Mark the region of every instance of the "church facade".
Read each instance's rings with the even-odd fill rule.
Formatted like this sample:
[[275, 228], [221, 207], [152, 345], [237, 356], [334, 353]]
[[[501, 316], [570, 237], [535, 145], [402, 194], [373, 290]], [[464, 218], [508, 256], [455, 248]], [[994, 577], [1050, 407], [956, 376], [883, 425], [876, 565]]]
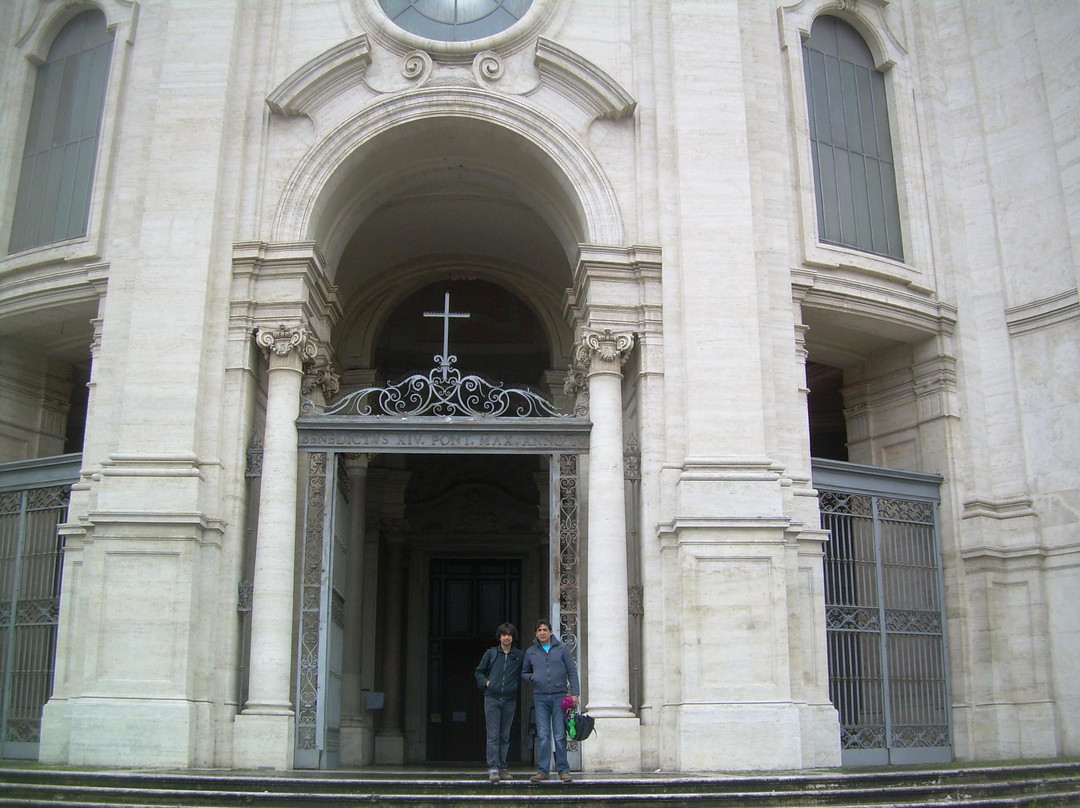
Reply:
[[[1079, 7], [1064, 0], [989, 3], [870, 0], [276, 0], [17, 0], [3, 5], [0, 233], [0, 598], [0, 755], [76, 765], [295, 769], [415, 764], [482, 765], [483, 713], [471, 672], [504, 620], [528, 643], [540, 617], [575, 651], [596, 735], [572, 750], [574, 765], [588, 771], [803, 769], [862, 763], [1080, 755], [1080, 312]], [[512, 764], [533, 768], [534, 731], [526, 693], [513, 732]]]

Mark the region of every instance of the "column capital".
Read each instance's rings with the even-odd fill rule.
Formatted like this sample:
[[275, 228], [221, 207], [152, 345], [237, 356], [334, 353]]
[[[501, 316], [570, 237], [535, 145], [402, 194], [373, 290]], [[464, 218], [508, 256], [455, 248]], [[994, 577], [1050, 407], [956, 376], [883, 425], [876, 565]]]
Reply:
[[575, 359], [578, 364], [588, 369], [589, 373], [600, 372], [617, 372], [626, 361], [635, 344], [635, 336], [633, 332], [615, 332], [610, 329], [597, 330], [587, 329], [582, 331], [581, 338], [575, 352]]
[[275, 329], [261, 328], [256, 329], [254, 336], [255, 341], [260, 347], [273, 366], [275, 357], [288, 360], [295, 351], [300, 364], [313, 360], [317, 354], [317, 347], [316, 340], [305, 326], [289, 326], [282, 324]]

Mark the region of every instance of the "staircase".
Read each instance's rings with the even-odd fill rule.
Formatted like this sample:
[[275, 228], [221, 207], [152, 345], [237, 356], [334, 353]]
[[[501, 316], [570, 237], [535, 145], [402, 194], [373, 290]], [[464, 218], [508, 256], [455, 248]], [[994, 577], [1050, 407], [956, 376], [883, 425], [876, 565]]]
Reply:
[[546, 806], [677, 807], [763, 808], [767, 806], [839, 806], [845, 808], [942, 808], [948, 806], [1040, 808], [1048, 806], [1080, 806], [1080, 760], [1055, 760], [1014, 764], [959, 764], [950, 766], [719, 775], [638, 775], [580, 774], [572, 785], [563, 785], [556, 780], [537, 785], [527, 783], [529, 772], [523, 771], [513, 780], [490, 785], [482, 771], [472, 772], [398, 769], [324, 772], [185, 772], [86, 770], [0, 762], [0, 805], [24, 808], [100, 808], [110, 806], [141, 808], [172, 806], [223, 808], [376, 805], [391, 805], [406, 808], [448, 808], [513, 806], [528, 802]]

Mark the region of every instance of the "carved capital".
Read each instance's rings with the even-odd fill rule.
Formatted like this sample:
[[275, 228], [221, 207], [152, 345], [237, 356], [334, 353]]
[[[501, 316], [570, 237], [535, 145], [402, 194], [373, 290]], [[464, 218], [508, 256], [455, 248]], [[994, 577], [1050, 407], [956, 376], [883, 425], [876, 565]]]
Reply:
[[308, 362], [314, 359], [317, 353], [317, 345], [309, 331], [304, 326], [292, 327], [282, 324], [275, 330], [260, 328], [256, 330], [254, 338], [257, 344], [262, 348], [264, 355], [270, 358], [274, 356], [287, 357], [295, 350], [302, 362]]
[[626, 361], [634, 345], [635, 340], [633, 332], [623, 332], [615, 333], [610, 328], [602, 331], [583, 331], [581, 343], [577, 346], [576, 357], [577, 362], [590, 370], [595, 370], [594, 363], [598, 358], [604, 365], [613, 365], [617, 368], [622, 366]]

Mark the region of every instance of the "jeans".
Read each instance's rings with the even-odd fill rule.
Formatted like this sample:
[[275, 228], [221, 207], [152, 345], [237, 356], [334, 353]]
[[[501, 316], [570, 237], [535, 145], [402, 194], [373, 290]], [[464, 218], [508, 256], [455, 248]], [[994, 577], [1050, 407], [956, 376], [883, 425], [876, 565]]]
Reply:
[[502, 700], [485, 696], [484, 701], [484, 710], [486, 726], [486, 748], [487, 764], [489, 772], [497, 772], [507, 769], [507, 757], [511, 730], [516, 709], [516, 699]]
[[546, 694], [535, 693], [534, 697], [535, 717], [539, 745], [538, 752], [538, 771], [549, 774], [553, 740], [555, 754], [556, 770], [561, 774], [570, 770], [567, 758], [567, 746], [565, 716], [561, 706], [566, 693]]

